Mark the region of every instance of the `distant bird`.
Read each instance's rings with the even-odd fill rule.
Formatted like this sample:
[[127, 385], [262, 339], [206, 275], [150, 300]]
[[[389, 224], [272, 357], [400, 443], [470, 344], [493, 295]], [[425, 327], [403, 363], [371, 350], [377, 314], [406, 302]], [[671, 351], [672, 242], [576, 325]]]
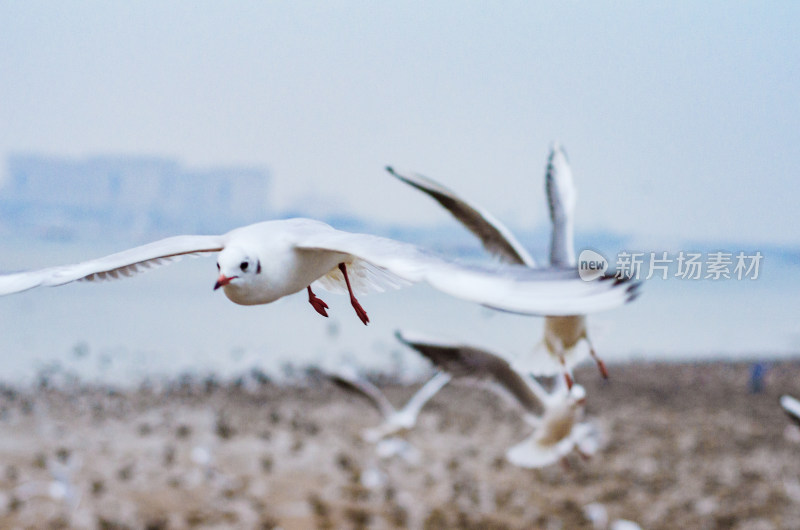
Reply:
[[489, 383], [490, 388], [516, 403], [523, 411], [523, 418], [535, 428], [528, 438], [508, 450], [506, 456], [512, 464], [522, 467], [543, 467], [562, 459], [575, 449], [584, 457], [589, 457], [599, 449], [599, 432], [591, 423], [581, 422], [586, 396], [584, 388], [577, 384], [568, 389], [564, 382], [549, 393], [534, 379], [526, 374], [521, 374], [499, 355], [471, 346], [439, 340], [397, 331], [397, 338], [430, 360], [436, 367], [449, 374], [456, 380], [465, 379]]
[[435, 288], [456, 297], [509, 311], [527, 314], [565, 314], [606, 310], [623, 304], [635, 294], [636, 285], [611, 281], [583, 282], [575, 270], [530, 271], [520, 267], [492, 268], [466, 267], [435, 256], [415, 246], [381, 237], [339, 231], [320, 221], [298, 218], [263, 222], [239, 228], [218, 236], [176, 236], [100, 258], [76, 264], [0, 276], [0, 295], [15, 293], [40, 286], [54, 286], [76, 281], [93, 281], [126, 277], [185, 255], [219, 252], [217, 263], [219, 274], [214, 289], [222, 288], [231, 301], [244, 305], [266, 304], [305, 289], [311, 306], [323, 316], [327, 316], [328, 305], [311, 290], [312, 283], [328, 290], [348, 293], [352, 305], [361, 321], [365, 324], [370, 320], [355, 294], [401, 287], [414, 282], [426, 282]]
[[73, 511], [77, 508], [81, 500], [81, 493], [75, 485], [74, 476], [82, 466], [82, 461], [80, 457], [71, 455], [64, 463], [53, 459], [48, 459], [47, 468], [51, 476], [51, 481], [34, 481], [23, 483], [16, 488], [15, 492], [23, 501], [36, 497], [45, 497], [55, 501], [63, 503], [68, 510]]
[[789, 395], [783, 395], [780, 399], [780, 404], [786, 414], [793, 423], [800, 427], [800, 401]]
[[591, 523], [596, 530], [641, 530], [641, 527], [636, 523], [629, 520], [619, 519], [612, 521], [609, 525], [609, 518], [607, 509], [602, 503], [594, 502], [583, 507], [583, 513]]
[[[397, 173], [392, 167], [387, 167], [387, 171], [400, 180], [431, 196], [445, 208], [470, 231], [480, 239], [485, 249], [502, 262], [536, 269], [536, 263], [509, 229], [484, 209], [461, 198], [456, 193], [431, 179], [417, 174], [411, 175]], [[566, 155], [562, 148], [556, 144], [551, 150], [545, 177], [545, 183], [552, 226], [550, 252], [550, 266], [555, 269], [571, 270], [577, 266], [573, 240], [576, 193]], [[603, 377], [607, 379], [608, 373], [605, 364], [597, 355], [588, 335], [585, 316], [580, 311], [575, 314], [548, 314], [545, 319], [543, 340], [540, 345], [556, 362], [555, 370], [536, 357], [519, 365], [537, 375], [549, 375], [561, 371], [569, 387], [573, 384], [572, 370], [588, 353], [594, 358]], [[579, 347], [583, 341], [588, 348]]]
[[384, 438], [377, 442], [375, 447], [377, 456], [383, 459], [398, 457], [408, 464], [413, 465], [419, 464], [421, 457], [420, 452], [409, 442], [403, 438], [393, 437], [388, 438]]
[[385, 437], [410, 430], [416, 423], [419, 413], [424, 405], [443, 387], [450, 381], [451, 376], [445, 373], [437, 373], [418, 390], [401, 409], [396, 409], [379, 389], [365, 378], [360, 376], [353, 369], [341, 368], [338, 372], [329, 374], [329, 378], [339, 387], [365, 399], [376, 408], [383, 418], [383, 423], [375, 428], [366, 429], [363, 434], [364, 440], [372, 443], [376, 443]]

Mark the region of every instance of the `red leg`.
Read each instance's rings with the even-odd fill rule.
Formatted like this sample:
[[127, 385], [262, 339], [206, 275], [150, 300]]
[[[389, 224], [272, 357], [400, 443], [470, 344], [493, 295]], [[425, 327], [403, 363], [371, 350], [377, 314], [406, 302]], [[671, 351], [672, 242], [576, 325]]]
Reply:
[[350, 297], [351, 304], [355, 310], [358, 316], [364, 325], [368, 324], [369, 320], [368, 316], [366, 312], [357, 300], [354, 295], [351, 287], [346, 268], [345, 263], [340, 263], [338, 266], [342, 272], [347, 285], [348, 290]]
[[574, 383], [571, 375], [566, 367], [566, 364], [563, 355], [559, 355], [560, 362], [562, 366], [563, 372], [564, 377], [567, 385], [568, 390], [572, 388]]
[[307, 288], [309, 297], [309, 301], [314, 309], [321, 315], [325, 317], [328, 317], [327, 311], [328, 305], [322, 300], [315, 295], [311, 289], [310, 284]]
[[594, 360], [595, 360], [603, 378], [608, 380], [609, 376], [607, 369], [603, 360], [598, 357], [593, 347], [590, 344], [590, 354]]

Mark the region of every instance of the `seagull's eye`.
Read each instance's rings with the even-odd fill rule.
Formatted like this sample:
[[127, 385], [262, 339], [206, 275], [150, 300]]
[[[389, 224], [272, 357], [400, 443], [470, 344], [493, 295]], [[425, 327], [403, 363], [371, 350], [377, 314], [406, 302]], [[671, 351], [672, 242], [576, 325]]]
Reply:
[[245, 271], [247, 271], [249, 264], [247, 261], [243, 261], [240, 265], [240, 269], [244, 272]]
[[217, 262], [216, 266], [219, 271], [220, 269], [220, 264], [218, 263]]

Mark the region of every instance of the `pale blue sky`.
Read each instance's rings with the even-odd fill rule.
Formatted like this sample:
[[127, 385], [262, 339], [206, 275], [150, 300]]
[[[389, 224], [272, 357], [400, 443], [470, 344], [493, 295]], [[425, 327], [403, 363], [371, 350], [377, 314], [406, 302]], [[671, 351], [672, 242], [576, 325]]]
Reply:
[[62, 155], [137, 154], [174, 156], [188, 166], [253, 165], [269, 167], [274, 177], [272, 207], [285, 208], [300, 202], [386, 221], [443, 222], [441, 211], [382, 172], [386, 164], [427, 174], [476, 199], [514, 227], [545, 223], [542, 175], [550, 141], [561, 140], [570, 155], [579, 191], [578, 229], [599, 228], [631, 233], [652, 242], [709, 239], [800, 244], [798, 174], [800, 163], [800, 4], [792, 2], [461, 2], [45, 2], [0, 0], [0, 158], [19, 151]]

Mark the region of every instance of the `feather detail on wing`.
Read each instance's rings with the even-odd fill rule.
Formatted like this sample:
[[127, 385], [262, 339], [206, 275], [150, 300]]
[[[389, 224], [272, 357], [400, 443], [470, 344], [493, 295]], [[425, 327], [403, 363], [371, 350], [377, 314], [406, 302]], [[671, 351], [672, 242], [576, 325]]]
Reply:
[[[355, 258], [345, 262], [348, 275], [354, 294], [359, 295], [398, 289], [406, 287], [412, 283], [383, 268], [374, 265], [364, 260]], [[339, 269], [335, 268], [312, 284], [332, 293], [347, 294], [347, 286], [343, 274]]]
[[0, 276], [0, 295], [15, 293], [40, 286], [56, 286], [80, 280], [87, 281], [110, 280], [134, 275], [152, 268], [168, 264], [185, 255], [195, 255], [201, 253], [221, 251], [224, 245], [224, 236], [175, 236], [96, 259], [74, 264]]
[[435, 200], [452, 214], [462, 225], [479, 238], [485, 249], [492, 255], [499, 258], [501, 262], [536, 267], [535, 261], [515, 237], [510, 230], [486, 210], [459, 197], [456, 193], [430, 178], [416, 174], [410, 175], [397, 173], [392, 167], [386, 167], [387, 171], [398, 179], [427, 194]]
[[464, 379], [479, 382], [505, 399], [511, 404], [520, 407], [529, 414], [539, 414], [543, 410], [544, 404], [526, 381], [510, 365], [505, 359], [498, 355], [470, 346], [458, 344], [448, 344], [444, 341], [434, 339], [429, 340], [420, 336], [398, 331], [394, 334], [401, 342], [414, 349], [429, 360], [438, 368], [458, 379]]
[[336, 373], [328, 374], [331, 381], [342, 389], [350, 392], [364, 399], [377, 409], [381, 416], [385, 419], [395, 413], [395, 409], [381, 391], [373, 384], [360, 376], [356, 375], [354, 371], [345, 369], [341, 369]]
[[552, 226], [550, 256], [550, 265], [555, 266], [574, 266], [576, 263], [573, 238], [574, 238], [574, 214], [576, 199], [576, 191], [573, 181], [572, 174], [565, 151], [556, 143], [552, 148], [549, 156], [545, 179], [545, 186]]
[[531, 269], [526, 267], [509, 265], [492, 269], [466, 266], [440, 258], [412, 245], [376, 236], [325, 229], [317, 232], [310, 231], [299, 238], [295, 245], [299, 249], [320, 250], [349, 255], [354, 259], [361, 259], [408, 282], [426, 282], [435, 288], [453, 296], [503, 310], [525, 314], [554, 315], [567, 315], [582, 314], [609, 309], [622, 305], [634, 296], [636, 284], [623, 281], [603, 281], [585, 282], [578, 277], [577, 269]]

